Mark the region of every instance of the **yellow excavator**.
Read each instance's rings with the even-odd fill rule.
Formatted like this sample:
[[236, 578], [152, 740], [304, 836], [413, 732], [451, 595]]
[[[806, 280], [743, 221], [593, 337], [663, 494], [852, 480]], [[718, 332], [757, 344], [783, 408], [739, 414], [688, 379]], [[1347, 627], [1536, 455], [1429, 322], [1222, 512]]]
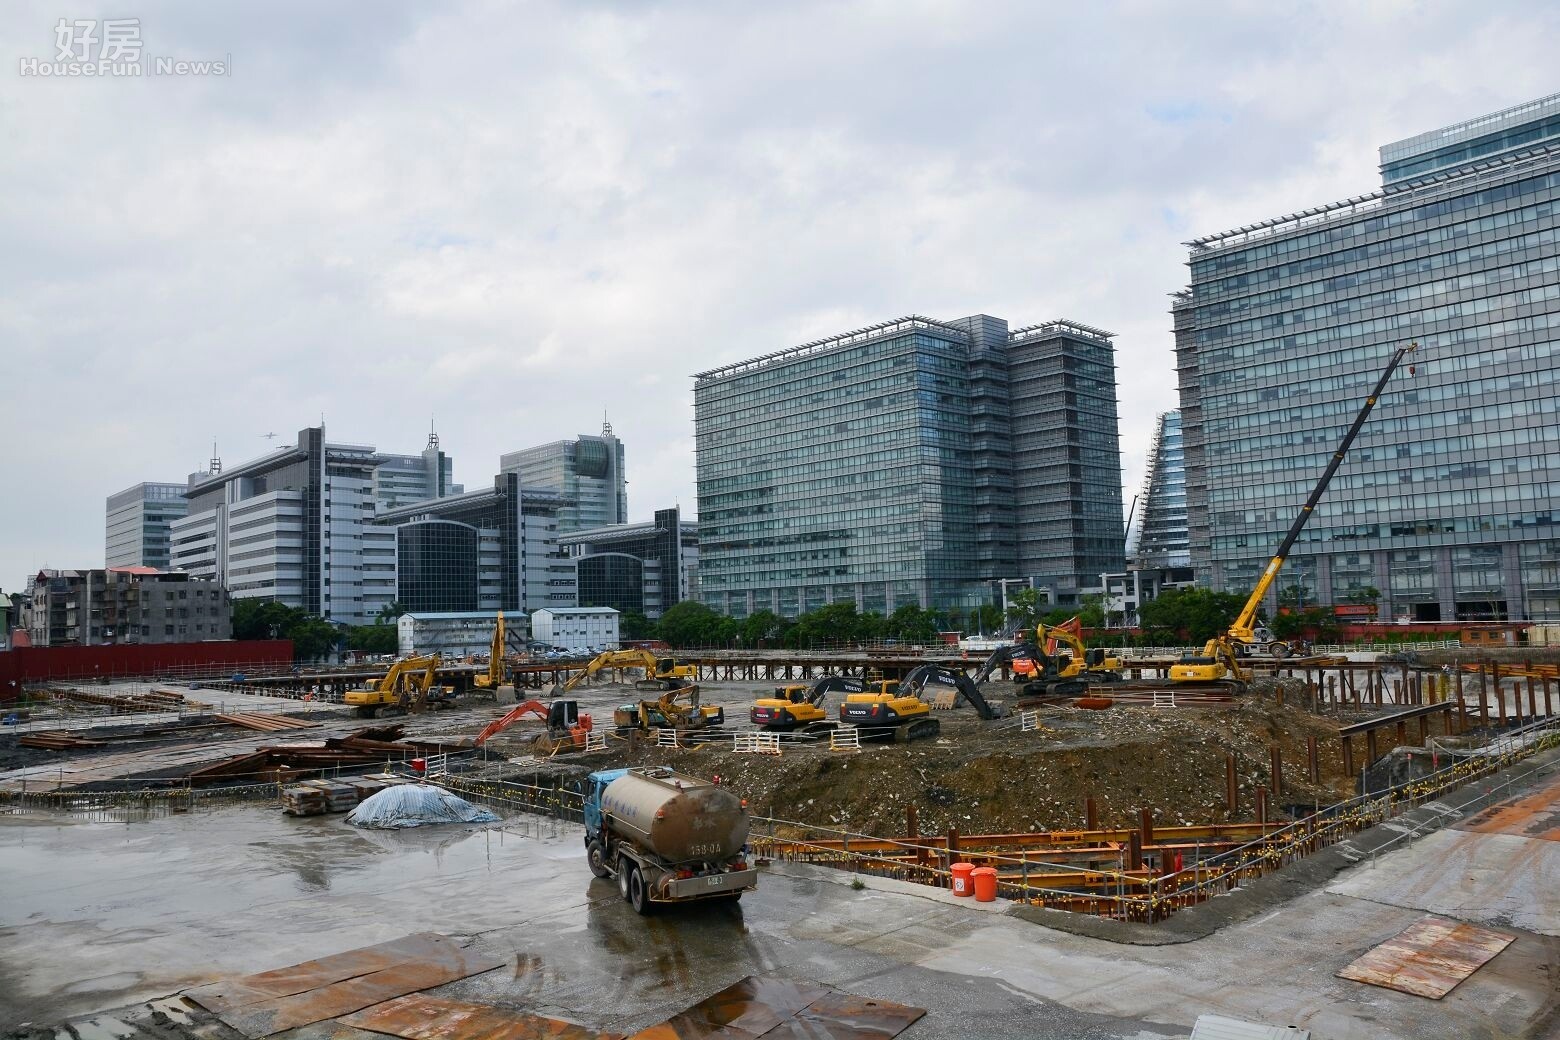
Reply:
[[[697, 686], [669, 689], [656, 701], [643, 700], [618, 706], [613, 712], [614, 726], [619, 735], [634, 729], [646, 732], [659, 729], [692, 730], [712, 729], [724, 724], [724, 710], [718, 706], [700, 706]], [[690, 694], [690, 703], [678, 703], [678, 696]]]
[[[1021, 642], [995, 651], [972, 680], [977, 686], [987, 680], [995, 669], [1006, 663], [1013, 667], [1015, 682], [1024, 683], [1018, 695], [1023, 698], [1084, 695], [1090, 684], [1119, 682], [1123, 680], [1122, 662], [1102, 648], [1086, 648], [1079, 636], [1075, 618], [1059, 626], [1037, 624], [1034, 644]], [[1068, 653], [1055, 653], [1057, 643], [1064, 645]]]
[[1209, 685], [1217, 684], [1243, 693], [1252, 673], [1241, 664], [1241, 654], [1262, 643], [1256, 625], [1257, 610], [1276, 578], [1286, 558], [1392, 375], [1407, 354], [1417, 349], [1417, 342], [1397, 350], [1349, 428], [1294, 522], [1258, 581], [1240, 613], [1227, 631], [1209, 640], [1199, 654], [1184, 656], [1170, 668], [1170, 679], [1176, 683]]
[[443, 661], [438, 654], [401, 659], [393, 663], [383, 677], [366, 688], [348, 691], [343, 698], [345, 704], [354, 708], [357, 716], [373, 718], [383, 712], [419, 714], [432, 704], [436, 705], [444, 700], [444, 689], [436, 685], [437, 671]]
[[493, 638], [490, 647], [487, 673], [475, 676], [474, 681], [475, 688], [495, 690], [506, 681], [506, 655], [507, 651], [506, 628], [502, 611], [497, 613]]
[[557, 696], [567, 693], [602, 670], [613, 668], [637, 668], [645, 671], [645, 678], [634, 683], [638, 690], [686, 690], [695, 686], [697, 666], [680, 664], [671, 658], [658, 658], [646, 649], [628, 649], [603, 652], [588, 663], [583, 670], [574, 674], [565, 683], [553, 686], [552, 695]]
[[839, 709], [839, 722], [857, 726], [863, 739], [893, 739], [896, 743], [937, 736], [940, 730], [940, 721], [932, 716], [930, 705], [920, 699], [918, 691], [907, 692], [896, 679], [875, 684], [864, 692], [848, 694]]
[[811, 683], [791, 684], [774, 688], [773, 694], [757, 696], [750, 711], [750, 720], [754, 726], [769, 732], [787, 732], [798, 731], [809, 734], [825, 733], [837, 726], [822, 705], [829, 692], [882, 694], [891, 693], [896, 683], [892, 681], [878, 682], [852, 676], [830, 675]]

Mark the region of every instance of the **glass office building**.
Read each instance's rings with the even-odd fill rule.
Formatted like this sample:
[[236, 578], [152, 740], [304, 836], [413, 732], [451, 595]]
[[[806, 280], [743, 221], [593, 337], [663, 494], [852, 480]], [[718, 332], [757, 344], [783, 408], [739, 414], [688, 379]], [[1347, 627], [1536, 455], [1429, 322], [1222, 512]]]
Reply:
[[994, 601], [996, 582], [1026, 576], [1064, 603], [1124, 562], [1111, 334], [1061, 321], [1012, 332], [1002, 319], [979, 315], [948, 322], [909, 316], [697, 374], [695, 416], [700, 521], [699, 599], [735, 617], [766, 608], [788, 617], [840, 600], [886, 614], [903, 605], [963, 609]]
[[185, 484], [148, 482], [139, 484], [108, 497], [106, 502], [105, 567], [151, 567], [161, 570], [169, 570], [171, 563], [171, 524], [186, 515]]
[[558, 519], [560, 534], [627, 522], [624, 448], [609, 423], [604, 423], [601, 435], [580, 435], [572, 440], [558, 441], [501, 455], [500, 472], [518, 474], [524, 486], [555, 489], [564, 496]]
[[698, 523], [682, 520], [677, 507], [655, 511], [653, 521], [600, 527], [558, 537], [558, 547], [575, 561], [579, 607], [612, 607], [622, 613], [637, 612], [654, 621], [678, 601], [690, 598], [695, 587], [698, 556]]
[[1298, 590], [1305, 602], [1337, 603], [1379, 591], [1381, 614], [1424, 621], [1560, 618], [1560, 534], [1553, 525], [1560, 482], [1560, 406], [1556, 391], [1556, 347], [1560, 334], [1560, 95], [1382, 148], [1384, 190], [1190, 242], [1192, 286], [1177, 296], [1173, 310], [1185, 443], [1190, 541], [1198, 582], [1235, 592], [1250, 589], [1396, 347], [1418, 340], [1418, 354], [1395, 375], [1298, 543], [1277, 585]]
[[1178, 572], [1180, 577], [1171, 576], [1168, 581], [1191, 580], [1191, 557], [1188, 527], [1185, 463], [1181, 414], [1177, 410], [1161, 413], [1146, 464], [1136, 542], [1131, 553], [1131, 568], [1142, 570], [1160, 570]]

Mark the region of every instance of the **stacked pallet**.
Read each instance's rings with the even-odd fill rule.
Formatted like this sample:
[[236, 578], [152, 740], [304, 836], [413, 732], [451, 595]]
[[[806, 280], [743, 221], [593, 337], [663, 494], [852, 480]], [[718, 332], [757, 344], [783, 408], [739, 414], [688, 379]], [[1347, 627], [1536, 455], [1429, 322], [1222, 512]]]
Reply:
[[303, 816], [350, 811], [362, 800], [356, 787], [342, 779], [332, 781], [320, 779], [305, 781], [284, 789], [282, 795], [284, 811], [292, 815]]
[[268, 732], [319, 727], [320, 723], [293, 719], [288, 717], [247, 712], [216, 714], [215, 719], [230, 724], [257, 731]]
[[24, 735], [18, 739], [19, 746], [50, 750], [66, 750], [105, 747], [107, 742], [100, 740], [85, 739], [74, 734], [61, 731], [49, 731]]
[[212, 707], [208, 703], [190, 700], [178, 692], [158, 689], [141, 694], [127, 694], [123, 695], [94, 693], [74, 688], [54, 688], [49, 691], [52, 699], [77, 704], [106, 707], [117, 713], [179, 712], [189, 710], [203, 710]]

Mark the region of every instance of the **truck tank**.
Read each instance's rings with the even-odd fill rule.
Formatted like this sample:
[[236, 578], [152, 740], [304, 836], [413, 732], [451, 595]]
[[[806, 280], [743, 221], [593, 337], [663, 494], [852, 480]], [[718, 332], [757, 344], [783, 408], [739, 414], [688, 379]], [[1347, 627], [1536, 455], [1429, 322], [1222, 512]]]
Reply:
[[611, 782], [602, 792], [601, 807], [612, 830], [635, 841], [668, 863], [727, 860], [739, 854], [749, 838], [749, 819], [739, 796], [727, 788], [665, 768], [635, 769]]

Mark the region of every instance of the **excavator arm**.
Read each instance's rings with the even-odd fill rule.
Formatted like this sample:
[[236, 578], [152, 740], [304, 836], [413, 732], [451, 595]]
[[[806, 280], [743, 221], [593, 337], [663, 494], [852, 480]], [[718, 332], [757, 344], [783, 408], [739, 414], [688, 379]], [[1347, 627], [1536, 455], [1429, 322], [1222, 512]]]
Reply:
[[589, 678], [604, 669], [616, 667], [644, 669], [647, 676], [654, 677], [657, 672], [657, 660], [653, 654], [643, 648], [605, 652], [590, 661], [582, 671], [576, 673], [560, 686], [555, 688], [554, 694], [567, 693]]
[[977, 686], [988, 680], [997, 669], [1016, 660], [1033, 660], [1034, 648], [1022, 642], [1011, 645], [997, 648], [987, 659], [972, 680]]
[[971, 704], [981, 719], [992, 720], [1000, 717], [1000, 713], [984, 696], [975, 682], [961, 670], [938, 664], [921, 665], [908, 674], [901, 685], [901, 690], [917, 695], [930, 683], [952, 687]]

